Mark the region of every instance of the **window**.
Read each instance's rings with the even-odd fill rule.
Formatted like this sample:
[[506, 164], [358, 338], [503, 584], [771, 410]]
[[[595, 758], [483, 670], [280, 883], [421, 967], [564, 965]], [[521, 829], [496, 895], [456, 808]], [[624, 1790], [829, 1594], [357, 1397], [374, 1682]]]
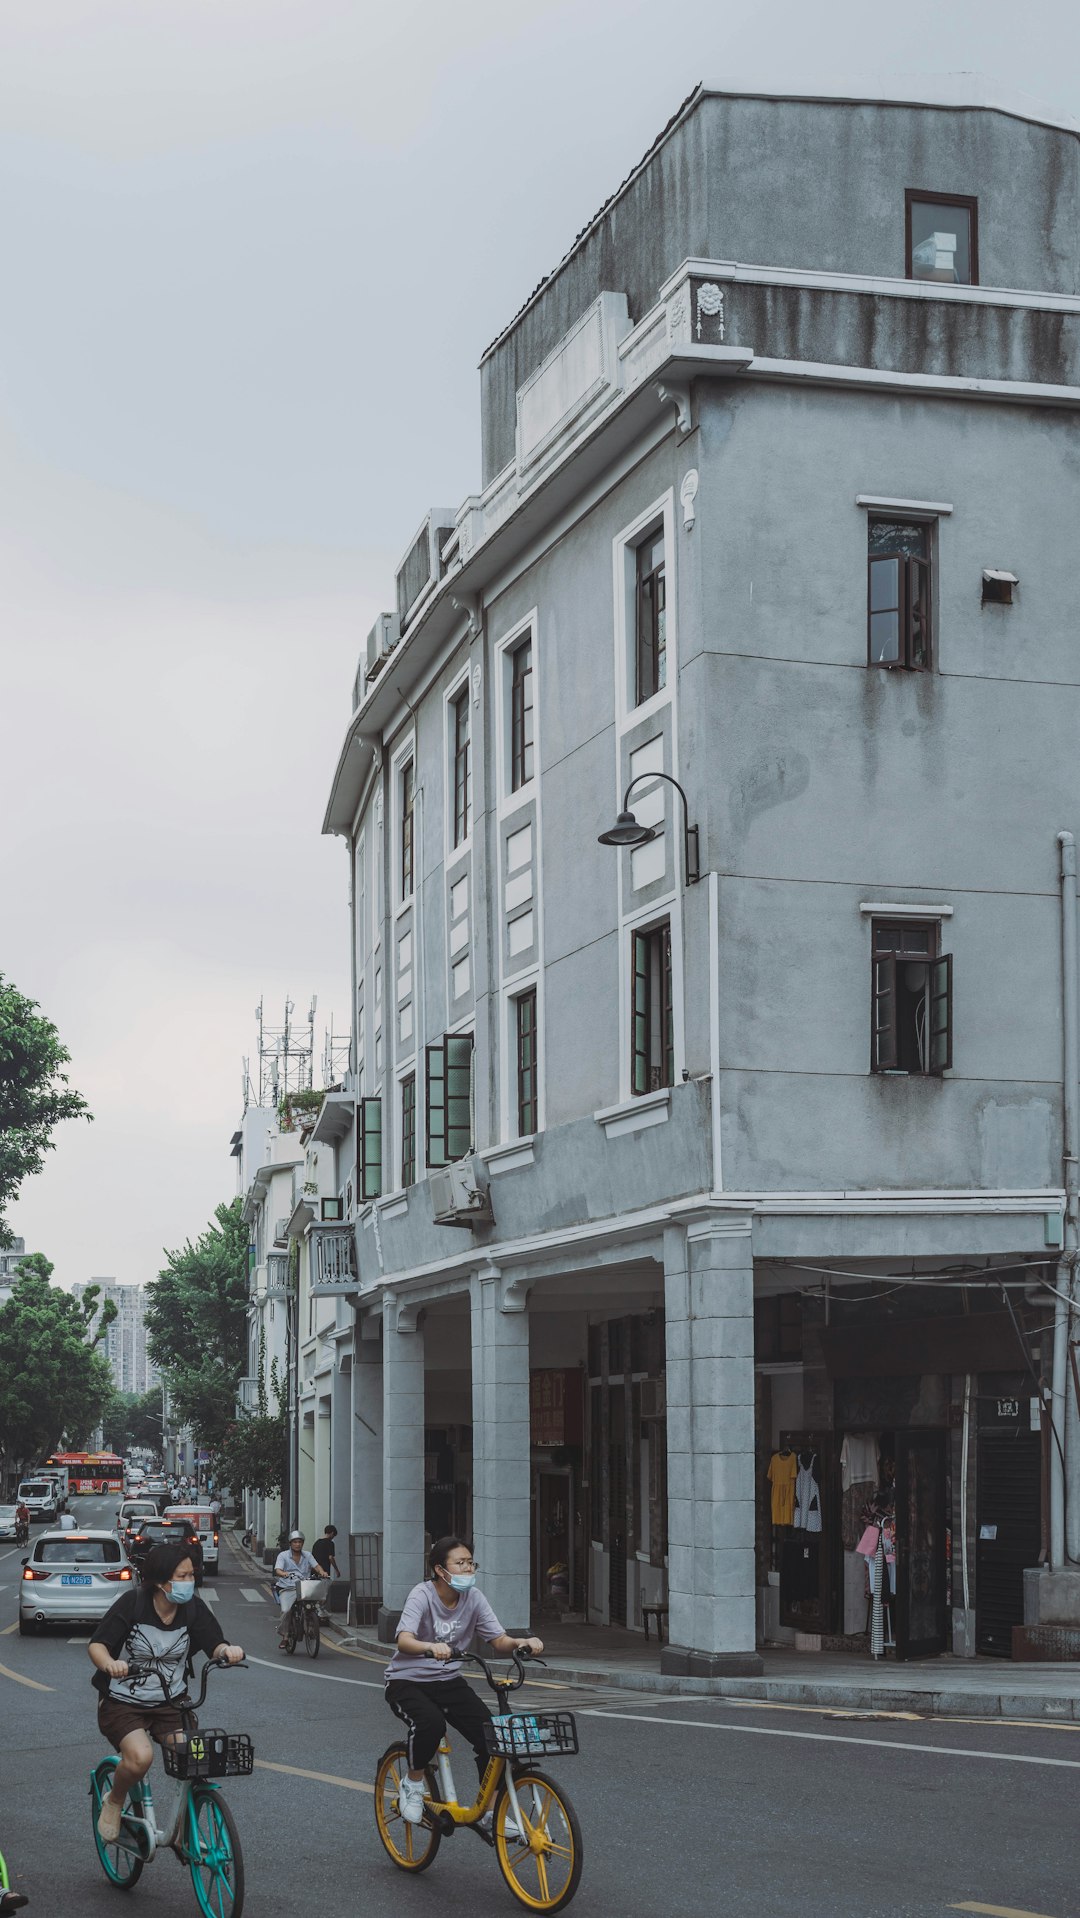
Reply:
[[400, 794], [401, 800], [401, 900], [406, 900], [412, 896], [414, 880], [414, 764], [409, 760], [402, 769]]
[[528, 639], [514, 650], [511, 661], [511, 791], [517, 791], [532, 779], [534, 770], [532, 641]]
[[359, 1100], [357, 1126], [359, 1145], [358, 1177], [360, 1201], [365, 1203], [381, 1195], [382, 1185], [381, 1100], [377, 1097], [366, 1097]]
[[636, 549], [636, 584], [635, 613], [636, 647], [636, 704], [641, 704], [665, 687], [667, 675], [666, 646], [666, 579], [665, 546], [663, 531], [649, 535]]
[[930, 665], [931, 581], [930, 526], [925, 522], [904, 522], [871, 517], [868, 524], [868, 663], [873, 666], [925, 671]]
[[473, 1148], [473, 1034], [445, 1035], [442, 1041], [426, 1048], [426, 1162], [429, 1167], [440, 1167], [464, 1158]]
[[659, 926], [632, 934], [632, 1093], [637, 1096], [674, 1084], [674, 1037], [672, 996], [672, 965], [670, 924], [666, 921]]
[[414, 1072], [401, 1080], [401, 1183], [404, 1188], [416, 1182], [416, 1082]]
[[966, 196], [952, 196], [908, 190], [906, 197], [906, 274], [908, 278], [954, 284], [978, 285], [977, 199]]
[[517, 1127], [519, 1136], [526, 1137], [534, 1133], [538, 1126], [537, 1049], [537, 994], [534, 988], [514, 999], [516, 1038], [517, 1084]]
[[454, 804], [453, 846], [457, 847], [470, 836], [472, 822], [472, 804], [470, 748], [469, 693], [467, 685], [453, 701], [451, 707], [453, 734], [453, 782]]
[[872, 1001], [871, 1068], [874, 1072], [938, 1076], [952, 1067], [952, 954], [938, 954], [940, 928], [938, 922], [872, 923]]

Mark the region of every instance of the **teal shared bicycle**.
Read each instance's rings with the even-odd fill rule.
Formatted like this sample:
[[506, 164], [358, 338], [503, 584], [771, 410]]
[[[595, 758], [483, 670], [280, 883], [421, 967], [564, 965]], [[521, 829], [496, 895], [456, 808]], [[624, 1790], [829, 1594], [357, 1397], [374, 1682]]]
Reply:
[[[241, 1918], [244, 1901], [244, 1859], [235, 1820], [220, 1790], [220, 1778], [252, 1775], [254, 1750], [248, 1735], [195, 1727], [194, 1716], [204, 1703], [210, 1669], [229, 1669], [224, 1659], [205, 1665], [199, 1697], [180, 1706], [184, 1726], [172, 1742], [161, 1747], [164, 1771], [181, 1785], [171, 1821], [164, 1828], [157, 1824], [149, 1774], [132, 1788], [124, 1805], [119, 1837], [110, 1844], [103, 1840], [96, 1826], [102, 1803], [110, 1791], [118, 1759], [111, 1755], [100, 1760], [91, 1773], [90, 1795], [93, 1836], [98, 1858], [108, 1880], [120, 1889], [131, 1889], [160, 1849], [171, 1849], [188, 1871], [202, 1918]], [[129, 1666], [129, 1677], [165, 1676], [154, 1660]]]

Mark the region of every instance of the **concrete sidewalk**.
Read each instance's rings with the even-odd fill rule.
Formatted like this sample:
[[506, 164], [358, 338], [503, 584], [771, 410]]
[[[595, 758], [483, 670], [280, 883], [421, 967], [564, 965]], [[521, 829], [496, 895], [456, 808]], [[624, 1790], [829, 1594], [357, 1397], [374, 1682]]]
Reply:
[[[1005, 1660], [966, 1660], [948, 1656], [901, 1664], [860, 1654], [804, 1653], [778, 1649], [762, 1651], [765, 1669], [761, 1678], [686, 1678], [660, 1673], [657, 1641], [645, 1642], [640, 1634], [613, 1628], [566, 1627], [542, 1620], [536, 1628], [546, 1644], [547, 1677], [652, 1695], [712, 1696], [777, 1704], [804, 1705], [859, 1712], [913, 1713], [934, 1716], [1080, 1721], [1080, 1664], [1017, 1665]], [[344, 1643], [377, 1657], [388, 1657], [390, 1648], [379, 1642], [373, 1629], [343, 1628], [335, 1618], [331, 1628]]]

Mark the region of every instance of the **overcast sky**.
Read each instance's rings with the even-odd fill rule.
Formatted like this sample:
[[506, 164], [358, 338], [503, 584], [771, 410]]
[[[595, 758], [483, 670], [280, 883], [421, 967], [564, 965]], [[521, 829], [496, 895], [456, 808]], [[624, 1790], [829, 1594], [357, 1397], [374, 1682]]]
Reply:
[[381, 9], [352, 0], [0, 0], [0, 968], [57, 1023], [96, 1123], [64, 1127], [45, 1173], [25, 1186], [11, 1222], [68, 1283], [94, 1275], [142, 1281], [234, 1191], [228, 1143], [241, 1111], [241, 1057], [255, 1050], [254, 1006], [319, 998], [317, 1050], [329, 1015], [347, 1022], [346, 853], [319, 832], [359, 648], [378, 610], [392, 603], [392, 571], [424, 510], [479, 489], [478, 359], [485, 345], [631, 167], [696, 82], [816, 83], [896, 62], [900, 19], [905, 71], [976, 70], [1080, 117], [1080, 31], [1076, 6], [910, 3], [901, 14], [832, 1], [778, 0], [758, 9], [598, 0], [394, 0]]

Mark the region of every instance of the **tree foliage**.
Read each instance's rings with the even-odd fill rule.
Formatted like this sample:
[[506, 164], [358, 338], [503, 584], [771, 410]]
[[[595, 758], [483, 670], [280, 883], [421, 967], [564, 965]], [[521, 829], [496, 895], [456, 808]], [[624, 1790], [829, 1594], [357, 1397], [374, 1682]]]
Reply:
[[106, 1448], [124, 1456], [133, 1448], [147, 1448], [159, 1454], [162, 1446], [162, 1390], [155, 1386], [145, 1394], [116, 1393], [105, 1415]]
[[12, 1235], [2, 1215], [26, 1178], [41, 1171], [46, 1151], [54, 1149], [53, 1130], [64, 1120], [78, 1117], [93, 1118], [82, 1096], [70, 1088], [63, 1067], [70, 1062], [70, 1055], [60, 1042], [56, 1027], [40, 1013], [38, 1006], [0, 975], [0, 1246], [11, 1245]]
[[107, 1361], [98, 1348], [117, 1310], [110, 1301], [98, 1313], [99, 1287], [89, 1286], [80, 1301], [51, 1285], [52, 1265], [42, 1254], [32, 1254], [18, 1264], [11, 1299], [0, 1311], [0, 1453], [5, 1471], [22, 1469], [58, 1449], [83, 1449], [113, 1398], [113, 1385]]
[[189, 1240], [179, 1252], [166, 1252], [167, 1263], [149, 1289], [146, 1317], [150, 1355], [167, 1380], [171, 1409], [180, 1422], [191, 1427], [199, 1447], [217, 1453], [234, 1417], [238, 1382], [244, 1371], [247, 1349], [248, 1233], [241, 1217], [241, 1200], [216, 1208], [215, 1220], [193, 1244]]
[[288, 1454], [287, 1394], [274, 1361], [271, 1366], [269, 1393], [266, 1385], [264, 1352], [259, 1350], [257, 1410], [241, 1410], [226, 1432], [216, 1455], [216, 1468], [222, 1483], [227, 1484], [235, 1495], [245, 1491], [271, 1499], [280, 1492], [287, 1476]]

